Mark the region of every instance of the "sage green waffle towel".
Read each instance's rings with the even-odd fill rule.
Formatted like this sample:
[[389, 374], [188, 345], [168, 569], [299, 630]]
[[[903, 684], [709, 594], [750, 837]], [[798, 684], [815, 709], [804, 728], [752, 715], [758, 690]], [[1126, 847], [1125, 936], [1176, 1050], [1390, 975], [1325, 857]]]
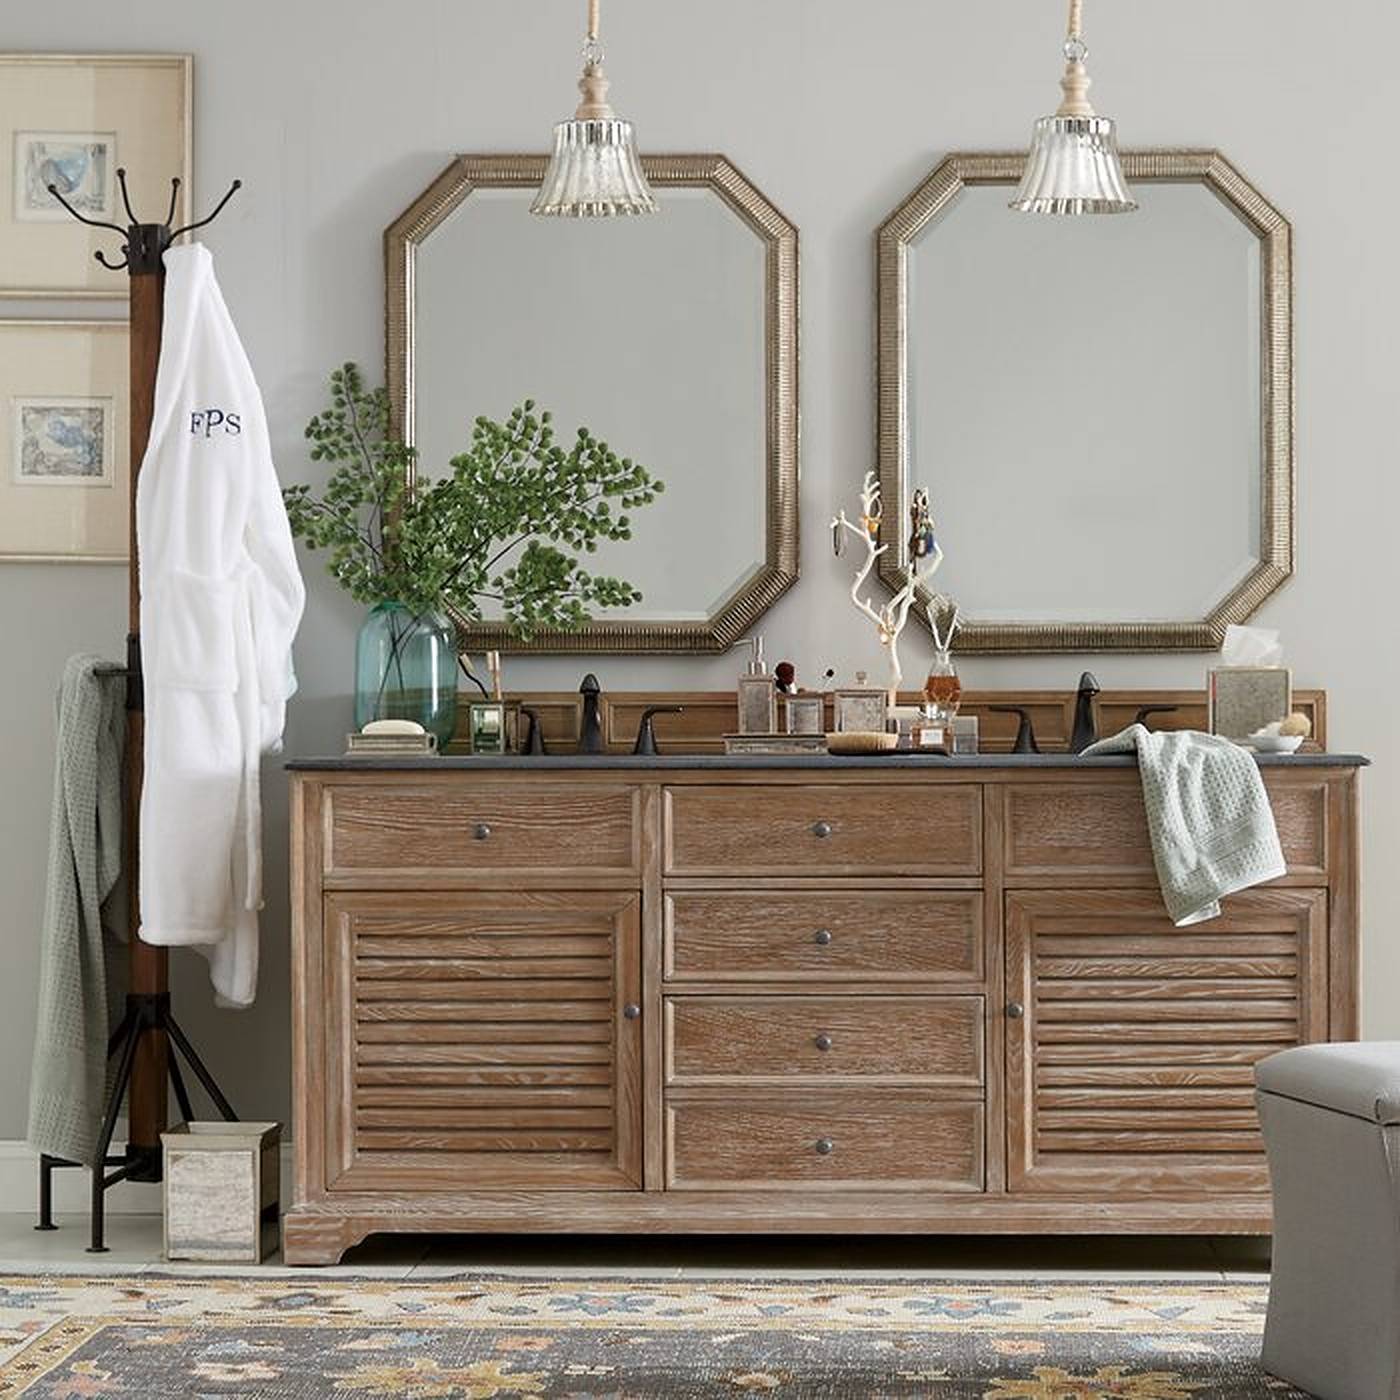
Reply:
[[1178, 927], [1219, 917], [1222, 897], [1284, 875], [1286, 868], [1272, 811], [1256, 759], [1251, 753], [1225, 738], [1192, 731], [1157, 733], [1137, 724], [1084, 750], [1086, 756], [1136, 752], [1156, 870], [1167, 912]]
[[65, 665], [58, 698], [57, 747], [37, 1009], [38, 1016], [31, 1082], [27, 1139], [36, 1150], [91, 1166], [102, 1116], [107, 1064], [108, 1008], [102, 906], [119, 878], [121, 861], [122, 798], [121, 777], [125, 737], [124, 682], [109, 664], [94, 656], [74, 656]]

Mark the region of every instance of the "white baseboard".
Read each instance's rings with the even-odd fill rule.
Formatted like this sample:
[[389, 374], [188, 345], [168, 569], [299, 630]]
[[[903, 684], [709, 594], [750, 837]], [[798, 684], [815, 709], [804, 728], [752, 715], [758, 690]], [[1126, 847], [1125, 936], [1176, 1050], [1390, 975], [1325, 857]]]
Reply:
[[[23, 1140], [0, 1140], [0, 1214], [38, 1213], [38, 1154]], [[121, 1181], [106, 1193], [106, 1210], [110, 1215], [160, 1215], [163, 1210], [161, 1183]], [[90, 1176], [87, 1170], [79, 1168], [59, 1168], [53, 1172], [53, 1198], [55, 1214], [88, 1214], [90, 1200]], [[283, 1140], [281, 1147], [282, 1192], [284, 1200], [292, 1179], [291, 1144]], [[120, 1125], [113, 1141], [119, 1145], [125, 1142], [125, 1125]]]

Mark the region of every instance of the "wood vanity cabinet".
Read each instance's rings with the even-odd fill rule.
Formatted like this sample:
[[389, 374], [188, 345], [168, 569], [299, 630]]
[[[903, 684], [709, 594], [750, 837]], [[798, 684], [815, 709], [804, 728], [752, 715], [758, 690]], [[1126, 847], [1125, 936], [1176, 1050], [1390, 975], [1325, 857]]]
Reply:
[[1130, 764], [985, 758], [978, 760], [444, 760], [367, 765], [332, 761], [293, 764], [294, 1200], [284, 1223], [288, 1261], [324, 1264], [373, 1231], [1267, 1232], [1268, 1182], [1251, 1098], [1253, 1061], [1287, 1045], [1356, 1035], [1358, 759], [1320, 757], [1265, 765], [1289, 869], [1284, 879], [1226, 900], [1222, 918], [1184, 930], [1169, 924], [1156, 889], [1138, 776]]

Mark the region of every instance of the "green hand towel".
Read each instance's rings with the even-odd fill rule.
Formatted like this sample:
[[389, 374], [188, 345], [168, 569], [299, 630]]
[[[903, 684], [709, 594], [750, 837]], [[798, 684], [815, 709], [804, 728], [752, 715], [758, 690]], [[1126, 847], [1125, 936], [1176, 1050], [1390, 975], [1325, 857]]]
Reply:
[[27, 1140], [38, 1151], [92, 1166], [102, 1117], [106, 1079], [108, 1010], [102, 907], [117, 881], [121, 866], [122, 796], [121, 773], [125, 738], [124, 683], [108, 664], [94, 656], [75, 656], [66, 663], [58, 697], [58, 736], [38, 996], [38, 1018], [31, 1082]]
[[1137, 724], [1084, 750], [1086, 756], [1136, 752], [1156, 870], [1167, 910], [1176, 926], [1187, 926], [1220, 916], [1222, 897], [1284, 875], [1286, 868], [1270, 803], [1254, 755], [1225, 738], [1192, 731], [1154, 733]]

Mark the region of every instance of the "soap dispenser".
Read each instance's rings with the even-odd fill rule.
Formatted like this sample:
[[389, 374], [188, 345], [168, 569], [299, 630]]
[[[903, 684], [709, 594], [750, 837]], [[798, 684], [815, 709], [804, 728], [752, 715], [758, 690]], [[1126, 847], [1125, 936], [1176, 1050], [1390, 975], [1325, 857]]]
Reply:
[[777, 690], [775, 676], [767, 670], [763, 657], [764, 640], [762, 635], [754, 635], [735, 644], [748, 644], [751, 650], [744, 674], [739, 677], [737, 684], [738, 714], [738, 733], [742, 735], [763, 734], [771, 735], [777, 732]]

